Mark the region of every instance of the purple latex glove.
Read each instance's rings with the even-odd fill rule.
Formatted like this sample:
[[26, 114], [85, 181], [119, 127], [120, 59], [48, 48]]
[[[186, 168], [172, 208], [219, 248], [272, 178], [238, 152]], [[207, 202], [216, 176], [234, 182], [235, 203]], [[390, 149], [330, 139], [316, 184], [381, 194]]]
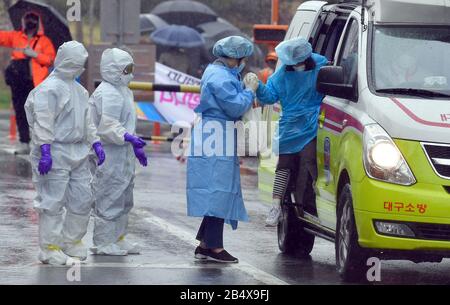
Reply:
[[52, 167], [51, 144], [45, 144], [41, 146], [41, 158], [39, 162], [38, 170], [40, 174], [41, 175], [45, 175], [49, 173], [51, 171]]
[[145, 141], [144, 141], [138, 137], [132, 135], [128, 133], [127, 132], [124, 136], [124, 140], [127, 142], [131, 143], [135, 149], [138, 148], [142, 148], [147, 145], [146, 144]]
[[97, 142], [93, 144], [93, 148], [97, 156], [99, 161], [98, 162], [98, 166], [100, 166], [104, 163], [105, 159], [105, 153], [101, 143], [99, 142]]
[[143, 167], [147, 167], [148, 163], [147, 157], [143, 148], [134, 148], [134, 151], [135, 155], [139, 162]]

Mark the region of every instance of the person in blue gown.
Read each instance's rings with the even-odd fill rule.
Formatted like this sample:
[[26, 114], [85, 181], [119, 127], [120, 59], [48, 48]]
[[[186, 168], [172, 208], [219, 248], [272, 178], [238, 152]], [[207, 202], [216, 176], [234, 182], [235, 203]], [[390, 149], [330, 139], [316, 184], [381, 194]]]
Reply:
[[[245, 89], [241, 79], [241, 73], [245, 66], [247, 58], [252, 55], [254, 49], [252, 43], [243, 37], [231, 36], [218, 41], [213, 48], [213, 54], [217, 57], [216, 61], [209, 65], [205, 71], [201, 83], [201, 101], [195, 111], [199, 118], [192, 131], [191, 149], [187, 163], [187, 199], [188, 215], [194, 217], [204, 217], [196, 237], [200, 244], [195, 251], [195, 258], [201, 260], [211, 260], [224, 263], [237, 263], [238, 259], [234, 257], [225, 250], [223, 244], [223, 232], [225, 223], [230, 224], [235, 231], [239, 221], [248, 221], [248, 216], [244, 205], [241, 188], [239, 159], [236, 152], [235, 129], [230, 127], [244, 115], [252, 106], [255, 96], [254, 89]], [[232, 136], [233, 141], [226, 141]]]
[[328, 59], [318, 54], [313, 53], [311, 44], [303, 38], [296, 38], [284, 42], [277, 46], [276, 52], [282, 64], [269, 79], [267, 85], [257, 80], [257, 75], [246, 75], [245, 82], [249, 86], [254, 86], [253, 82], [258, 82], [256, 93], [258, 100], [261, 104], [274, 104], [280, 101], [282, 112], [279, 123], [279, 132], [274, 141], [278, 146], [276, 150], [279, 154], [279, 158], [274, 185], [273, 198], [273, 205], [266, 221], [267, 226], [277, 226], [281, 216], [281, 202], [284, 197], [289, 182], [292, 176], [296, 176], [296, 203], [301, 206], [305, 204], [303, 197], [308, 187], [308, 181], [315, 183], [317, 176], [316, 145], [320, 107], [324, 96], [316, 90], [316, 82], [320, 68], [328, 64]]

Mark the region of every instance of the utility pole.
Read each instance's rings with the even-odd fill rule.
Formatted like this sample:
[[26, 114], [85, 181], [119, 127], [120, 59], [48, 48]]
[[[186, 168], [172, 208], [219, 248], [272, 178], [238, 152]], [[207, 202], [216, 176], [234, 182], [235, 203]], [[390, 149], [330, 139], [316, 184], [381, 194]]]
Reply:
[[96, 1], [92, 0], [90, 1], [89, 12], [89, 25], [90, 29], [89, 40], [89, 44], [92, 45], [93, 45], [94, 41], [94, 33], [93, 35], [94, 29], [94, 17], [95, 5]]
[[278, 25], [279, 21], [279, 0], [272, 0], [272, 6], [271, 23], [274, 25]]

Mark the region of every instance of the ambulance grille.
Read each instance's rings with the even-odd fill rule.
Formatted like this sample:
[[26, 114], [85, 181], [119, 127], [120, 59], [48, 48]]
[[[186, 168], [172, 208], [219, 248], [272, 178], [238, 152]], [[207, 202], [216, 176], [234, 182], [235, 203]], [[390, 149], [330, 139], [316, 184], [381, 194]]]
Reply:
[[439, 241], [450, 241], [450, 225], [438, 224], [433, 224], [417, 223], [413, 225], [412, 224], [413, 229], [415, 232], [418, 239], [434, 240]]
[[436, 144], [422, 143], [423, 147], [432, 166], [435, 172], [441, 177], [445, 179], [450, 179], [450, 145], [442, 144]]

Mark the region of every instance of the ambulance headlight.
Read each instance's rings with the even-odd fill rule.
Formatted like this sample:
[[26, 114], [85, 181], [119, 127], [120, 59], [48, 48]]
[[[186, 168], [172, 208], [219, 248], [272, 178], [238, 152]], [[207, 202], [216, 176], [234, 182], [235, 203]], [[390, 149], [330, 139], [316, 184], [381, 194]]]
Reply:
[[364, 144], [364, 164], [367, 175], [371, 178], [391, 183], [409, 186], [415, 184], [416, 180], [403, 156], [388, 134], [377, 124], [365, 126], [365, 129], [363, 138]]
[[401, 155], [393, 144], [387, 141], [381, 141], [373, 145], [373, 146], [369, 152], [369, 157], [373, 162], [373, 163], [381, 168], [391, 170], [397, 169], [401, 165], [402, 157]]

